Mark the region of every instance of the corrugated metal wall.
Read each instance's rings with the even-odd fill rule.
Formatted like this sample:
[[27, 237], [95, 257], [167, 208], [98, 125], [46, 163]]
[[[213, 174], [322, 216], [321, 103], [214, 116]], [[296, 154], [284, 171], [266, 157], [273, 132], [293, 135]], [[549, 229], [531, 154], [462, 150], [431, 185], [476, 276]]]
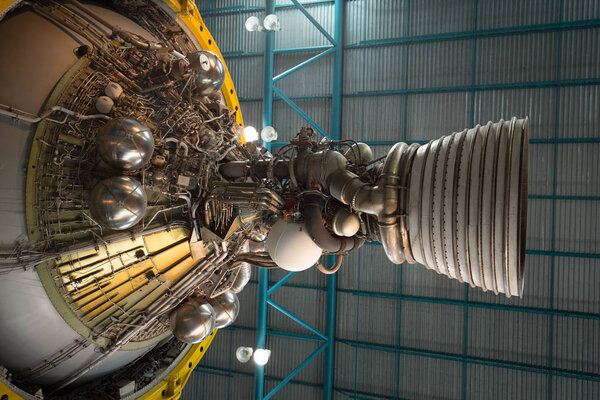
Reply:
[[[379, 0], [346, 1], [345, 11], [342, 137], [370, 141], [379, 156], [395, 141], [424, 141], [479, 123], [515, 116], [531, 118], [530, 187], [526, 275], [524, 299], [508, 299], [465, 286], [417, 265], [392, 265], [378, 246], [368, 245], [346, 259], [338, 277], [335, 376], [335, 398], [385, 399], [402, 398], [494, 399], [600, 399], [600, 24], [600, 1], [583, 0], [457, 0], [453, 1]], [[261, 126], [264, 35], [245, 31], [242, 24], [249, 15], [265, 16], [262, 0], [199, 1], [204, 19], [224, 54], [242, 102], [245, 124]], [[234, 353], [237, 346], [255, 344], [257, 290], [255, 280], [241, 293], [242, 311], [235, 327], [221, 331], [185, 389], [184, 399], [251, 399], [253, 391], [253, 365], [237, 363]], [[327, 57], [276, 84], [328, 132], [331, 118], [332, 58]], [[266, 368], [267, 392], [319, 346], [320, 342], [287, 338], [285, 333], [307, 334], [306, 330], [275, 311], [270, 311], [267, 323], [273, 335], [267, 336], [267, 346], [274, 353]], [[321, 331], [325, 330], [326, 279], [315, 270], [297, 274], [272, 298]], [[326, 39], [293, 7], [280, 7], [290, 1], [277, 1], [282, 30], [276, 34], [276, 50], [327, 45]], [[278, 399], [321, 399], [324, 355], [320, 355], [274, 397]], [[275, 99], [273, 121], [282, 142], [291, 138], [305, 122], [286, 105]], [[312, 0], [308, 10], [330, 32], [333, 27], [333, 2]], [[281, 51], [275, 57], [275, 75], [317, 53]], [[285, 274], [271, 273], [273, 283]]]

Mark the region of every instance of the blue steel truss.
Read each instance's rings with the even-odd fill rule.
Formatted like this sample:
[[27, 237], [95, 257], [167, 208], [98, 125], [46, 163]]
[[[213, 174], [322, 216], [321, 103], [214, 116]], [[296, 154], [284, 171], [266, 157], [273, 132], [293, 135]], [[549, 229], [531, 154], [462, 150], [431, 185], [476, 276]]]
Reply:
[[[267, 31], [264, 58], [264, 77], [262, 126], [272, 125], [273, 115], [273, 93], [286, 103], [322, 135], [330, 139], [339, 139], [341, 123], [341, 100], [343, 49], [343, 0], [334, 0], [334, 29], [333, 36], [322, 27], [298, 0], [291, 0], [294, 6], [327, 38], [331, 45], [310, 49], [322, 52], [275, 76], [273, 72], [274, 55], [298, 51], [299, 49], [274, 50], [274, 38], [275, 32]], [[312, 333], [314, 336], [289, 334], [287, 337], [306, 340], [316, 340], [322, 342], [320, 346], [282, 380], [268, 393], [264, 394], [265, 380], [264, 366], [256, 365], [255, 369], [254, 400], [270, 400], [283, 386], [288, 383], [321, 352], [325, 351], [323, 398], [329, 400], [333, 399], [333, 372], [335, 341], [335, 316], [337, 280], [335, 274], [329, 275], [327, 280], [326, 333], [322, 333], [274, 301], [270, 297], [274, 292], [282, 287], [295, 273], [291, 272], [269, 288], [268, 284], [269, 274], [267, 269], [260, 269], [258, 279], [258, 297], [256, 339], [256, 349], [265, 348], [267, 334], [277, 334], [267, 329], [267, 314], [269, 306], [286, 316]], [[275, 84], [303, 68], [331, 54], [334, 58], [332, 97], [332, 129], [329, 134], [322, 128], [291, 99], [286, 96]], [[275, 12], [275, 0], [266, 0], [265, 10], [267, 15]], [[335, 256], [328, 256], [328, 262], [331, 267], [335, 262]], [[266, 147], [270, 149], [271, 144], [265, 143]]]

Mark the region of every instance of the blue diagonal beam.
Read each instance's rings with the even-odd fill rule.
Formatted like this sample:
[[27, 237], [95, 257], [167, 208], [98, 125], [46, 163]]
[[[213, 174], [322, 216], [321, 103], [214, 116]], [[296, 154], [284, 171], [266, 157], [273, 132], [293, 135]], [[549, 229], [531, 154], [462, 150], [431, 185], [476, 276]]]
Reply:
[[[323, 342], [322, 338], [314, 335], [302, 334], [291, 332], [272, 330], [267, 329], [267, 335], [272, 336], [282, 337], [310, 341], [314, 341], [322, 343]], [[228, 329], [234, 331], [254, 331], [255, 329], [254, 327], [246, 326], [235, 325], [231, 325]]]
[[271, 287], [267, 292], [267, 296], [269, 296], [280, 287], [283, 285], [297, 273], [295, 272], [290, 272]]
[[337, 43], [333, 37], [329, 34], [309, 12], [305, 9], [303, 5], [298, 2], [298, 0], [291, 0], [294, 4], [306, 17], [335, 47]]
[[310, 124], [322, 135], [327, 138], [331, 140], [331, 136], [328, 134], [312, 119], [301, 109], [291, 100], [286, 96], [275, 86], [273, 85], [272, 90], [297, 113]]
[[305, 328], [325, 341], [328, 341], [328, 337], [294, 314], [277, 303], [271, 299], [267, 297], [267, 303], [280, 312], [297, 323]]
[[286, 377], [265, 396], [263, 400], [267, 400], [274, 396], [276, 393], [305, 367], [320, 353], [330, 344], [324, 343], [310, 355], [300, 364]]
[[293, 67], [285, 71], [278, 75], [273, 78], [273, 82], [276, 82], [288, 76], [309, 65], [330, 54], [334, 53], [337, 49], [333, 47], [312, 57]]

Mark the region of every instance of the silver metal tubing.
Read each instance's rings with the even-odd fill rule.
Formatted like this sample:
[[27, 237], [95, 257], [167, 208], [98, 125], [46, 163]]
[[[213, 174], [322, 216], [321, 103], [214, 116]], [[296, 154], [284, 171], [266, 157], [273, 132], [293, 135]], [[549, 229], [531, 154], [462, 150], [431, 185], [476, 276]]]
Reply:
[[[101, 119], [108, 120], [112, 119], [109, 116], [101, 114], [86, 115], [77, 113], [60, 106], [55, 106], [50, 109], [39, 116], [2, 104], [0, 104], [0, 115], [4, 115], [28, 123], [37, 123], [43, 120], [47, 120], [59, 124], [65, 124], [69, 116], [82, 120]], [[55, 112], [60, 112], [66, 114], [63, 120], [55, 120], [48, 117]]]
[[342, 264], [343, 259], [343, 255], [339, 255], [336, 257], [336, 261], [334, 265], [330, 268], [325, 267], [320, 261], [317, 261], [316, 265], [318, 270], [322, 273], [327, 275], [336, 273], [340, 268]]
[[215, 253], [199, 262], [196, 266], [179, 281], [171, 287], [171, 294], [165, 297], [161, 297], [147, 309], [146, 314], [137, 316], [129, 325], [133, 327], [109, 347], [102, 352], [102, 354], [54, 388], [53, 393], [75, 381], [104, 361], [110, 355], [117, 351], [166, 311], [170, 309], [186, 298], [186, 296], [178, 296], [189, 291], [211, 275], [214, 269], [224, 260], [228, 253], [224, 251], [219, 253]]
[[139, 48], [150, 50], [158, 50], [164, 47], [163, 45], [151, 42], [139, 37], [132, 33], [121, 29], [117, 26], [113, 25], [86, 7], [76, 0], [70, 0], [70, 4], [71, 3], [82, 11], [86, 13], [93, 18], [107, 27], [112, 31], [112, 34], [120, 37], [127, 42], [128, 42]]

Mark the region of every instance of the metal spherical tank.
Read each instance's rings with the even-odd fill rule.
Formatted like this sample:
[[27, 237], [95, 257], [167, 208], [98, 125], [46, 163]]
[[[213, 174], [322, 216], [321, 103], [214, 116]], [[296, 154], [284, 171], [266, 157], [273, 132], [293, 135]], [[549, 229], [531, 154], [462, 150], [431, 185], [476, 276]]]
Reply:
[[98, 223], [108, 228], [116, 230], [122, 230], [127, 229], [135, 225], [143, 218], [147, 204], [147, 199], [146, 194], [141, 184], [136, 180], [130, 177], [122, 176], [107, 178], [97, 183], [91, 192], [89, 203], [91, 213]]
[[192, 298], [177, 307], [170, 315], [170, 327], [175, 337], [179, 340], [186, 343], [198, 343], [208, 337], [215, 327], [215, 314], [212, 306], [207, 303], [201, 303], [198, 299]]
[[215, 327], [218, 329], [225, 328], [233, 323], [239, 314], [240, 304], [237, 295], [232, 292], [226, 292], [210, 300], [212, 306], [215, 314]]
[[209, 51], [198, 51], [187, 55], [190, 62], [190, 67], [196, 74], [196, 81], [195, 81], [198, 93], [205, 96], [209, 96], [220, 91], [225, 79], [225, 67], [221, 59], [215, 54]]
[[322, 249], [312, 241], [306, 230], [306, 225], [294, 222], [290, 222], [280, 219], [273, 226], [269, 232], [267, 238], [267, 251], [275, 263], [281, 268], [290, 271], [300, 271], [308, 269], [317, 262], [322, 253]]
[[360, 228], [360, 219], [356, 214], [352, 213], [345, 209], [339, 209], [335, 214], [332, 222], [333, 230], [336, 235], [350, 237], [354, 236], [358, 232]]
[[373, 159], [373, 154], [372, 150], [368, 144], [360, 142], [352, 145], [344, 154], [347, 159], [353, 163], [370, 163]]
[[140, 169], [149, 161], [152, 155], [154, 147], [154, 139], [151, 131], [146, 125], [135, 119], [126, 117], [112, 120], [105, 124], [101, 129], [96, 138], [96, 148], [101, 158], [110, 166], [116, 169], [127, 171]]

